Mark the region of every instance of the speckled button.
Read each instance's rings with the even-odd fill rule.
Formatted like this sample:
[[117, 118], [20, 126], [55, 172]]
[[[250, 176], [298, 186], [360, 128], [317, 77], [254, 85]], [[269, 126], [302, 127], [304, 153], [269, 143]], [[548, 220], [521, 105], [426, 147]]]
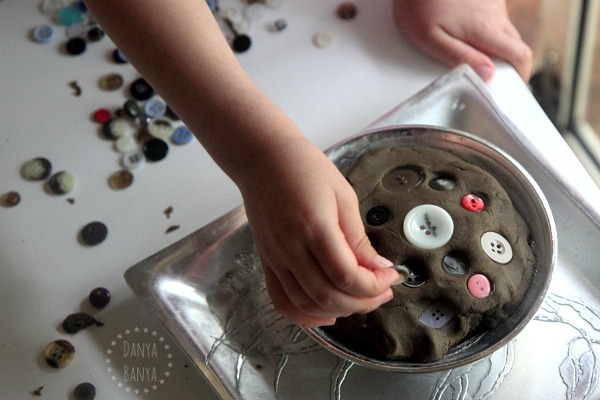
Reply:
[[63, 368], [70, 364], [73, 359], [75, 351], [74, 347], [71, 343], [66, 340], [55, 340], [47, 345], [44, 351], [44, 353], [47, 364], [54, 368]]
[[436, 249], [445, 245], [451, 239], [454, 229], [454, 224], [451, 216], [443, 208], [430, 204], [425, 204], [416, 207], [409, 211], [404, 220], [403, 229], [405, 236], [410, 243], [418, 247], [425, 249]]
[[36, 157], [36, 158], [29, 160], [23, 164], [21, 172], [23, 177], [28, 180], [36, 181], [43, 180], [49, 177], [52, 171], [52, 165], [48, 159], [41, 157]]
[[73, 191], [75, 187], [76, 183], [76, 177], [71, 173], [67, 171], [61, 171], [56, 173], [49, 178], [48, 185], [50, 189], [53, 193], [61, 195], [69, 193]]
[[484, 202], [482, 198], [474, 194], [467, 194], [462, 197], [461, 202], [461, 206], [466, 210], [472, 212], [478, 212], [484, 210]]
[[512, 248], [507, 239], [498, 233], [494, 232], [486, 232], [481, 237], [481, 245], [486, 255], [499, 264], [506, 264], [511, 261], [513, 255]]
[[122, 87], [124, 82], [124, 78], [120, 74], [116, 73], [109, 73], [100, 77], [99, 82], [99, 87], [104, 90], [111, 91], [117, 90]]
[[480, 299], [487, 297], [491, 294], [491, 284], [488, 278], [481, 274], [477, 274], [470, 277], [467, 283], [467, 288], [470, 294], [474, 297]]
[[81, 229], [80, 233], [80, 237], [83, 242], [84, 243], [91, 246], [97, 245], [103, 242], [106, 238], [108, 234], [108, 227], [103, 223], [98, 221], [94, 221], [87, 224]]
[[424, 181], [424, 172], [417, 167], [411, 166], [401, 166], [403, 167], [396, 168], [387, 173], [383, 178], [382, 182], [384, 187], [389, 190], [407, 192], [419, 186]]
[[388, 207], [382, 206], [375, 206], [368, 211], [366, 215], [366, 223], [372, 226], [376, 226], [383, 225], [391, 219], [391, 212]]

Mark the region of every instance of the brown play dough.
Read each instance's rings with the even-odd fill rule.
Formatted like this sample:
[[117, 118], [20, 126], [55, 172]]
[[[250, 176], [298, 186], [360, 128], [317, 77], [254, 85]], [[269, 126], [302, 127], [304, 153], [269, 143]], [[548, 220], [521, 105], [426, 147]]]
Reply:
[[[367, 233], [377, 251], [396, 264], [404, 264], [425, 281], [422, 285], [398, 285], [393, 287], [394, 298], [371, 313], [354, 315], [338, 319], [335, 325], [323, 329], [334, 338], [352, 350], [371, 357], [384, 360], [404, 359], [417, 362], [428, 362], [441, 359], [451, 348], [467, 338], [494, 327], [509, 317], [521, 301], [529, 286], [535, 266], [535, 257], [528, 243], [529, 229], [524, 219], [515, 208], [505, 189], [491, 174], [451, 153], [426, 147], [401, 146], [372, 151], [364, 155], [346, 175], [357, 194]], [[454, 232], [448, 243], [438, 249], [426, 250], [409, 243], [403, 232], [404, 218], [411, 209], [422, 204], [433, 204], [449, 212], [454, 224]], [[496, 262], [484, 252], [480, 238], [486, 232], [497, 232], [509, 242], [513, 253], [512, 259], [506, 264]], [[483, 274], [492, 284], [492, 293], [486, 298], [476, 298], [467, 290], [467, 282], [474, 274]], [[436, 328], [426, 325], [418, 319], [427, 311], [454, 315], [444, 326]], [[371, 209], [382, 205], [390, 211], [390, 220], [380, 225], [369, 224], [367, 215]], [[473, 193], [483, 199], [485, 205], [483, 211], [469, 211], [461, 206], [462, 196]], [[443, 259], [448, 255], [464, 261], [465, 270], [463, 275], [449, 274], [443, 267]], [[456, 186], [442, 190], [431, 182], [439, 178], [445, 178]]]

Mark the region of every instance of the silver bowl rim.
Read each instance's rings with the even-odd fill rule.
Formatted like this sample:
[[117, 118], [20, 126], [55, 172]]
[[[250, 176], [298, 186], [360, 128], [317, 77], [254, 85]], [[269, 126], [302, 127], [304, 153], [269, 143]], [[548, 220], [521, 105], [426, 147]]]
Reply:
[[[341, 171], [351, 166], [351, 162], [368, 150], [389, 145], [399, 145], [403, 141], [422, 141], [433, 140], [439, 143], [451, 143], [455, 146], [470, 147], [484, 152], [486, 157], [510, 171], [519, 183], [524, 186], [540, 217], [539, 223], [543, 226], [545, 262], [543, 266], [537, 265], [538, 269], [544, 272], [535, 274], [538, 292], [528, 298], [530, 303], [525, 310], [521, 310], [525, 301], [518, 307], [519, 313], [514, 325], [508, 330], [505, 325], [510, 321], [505, 321], [491, 331], [504, 327], [504, 331], [498, 339], [488, 344], [482, 344], [482, 335], [476, 336], [457, 346], [457, 350], [450, 353], [438, 361], [423, 363], [401, 360], [384, 360], [371, 358], [349, 349], [330, 337], [321, 328], [304, 328], [305, 332], [324, 348], [342, 358], [364, 367], [402, 373], [427, 373], [447, 370], [472, 363], [500, 349], [517, 336], [534, 317], [546, 295], [557, 258], [557, 239], [556, 228], [550, 207], [541, 189], [532, 177], [517, 161], [504, 151], [493, 144], [472, 134], [459, 130], [430, 125], [396, 125], [387, 127], [366, 130], [348, 138], [328, 148], [325, 152]], [[467, 351], [471, 347], [481, 348], [472, 354]]]

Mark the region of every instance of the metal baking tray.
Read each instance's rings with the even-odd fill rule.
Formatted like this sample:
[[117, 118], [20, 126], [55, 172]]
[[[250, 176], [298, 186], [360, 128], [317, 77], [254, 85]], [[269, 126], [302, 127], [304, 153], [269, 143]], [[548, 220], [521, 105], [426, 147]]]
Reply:
[[544, 192], [554, 216], [558, 237], [558, 259], [550, 289], [535, 317], [516, 338], [500, 349], [476, 362], [445, 371], [420, 374], [403, 374], [366, 368], [340, 358], [315, 343], [303, 330], [281, 318], [274, 312], [267, 295], [243, 206], [237, 208], [206, 226], [128, 269], [124, 277], [139, 299], [150, 308], [221, 397], [228, 399], [491, 399], [599, 399], [600, 335], [600, 268], [596, 268], [600, 255], [600, 216], [598, 209], [572, 188], [560, 169], [545, 160], [528, 140], [495, 105], [485, 86], [468, 67], [462, 66], [448, 73], [374, 123], [370, 128], [401, 124], [426, 124], [462, 130], [483, 138], [507, 152], [528, 171]]

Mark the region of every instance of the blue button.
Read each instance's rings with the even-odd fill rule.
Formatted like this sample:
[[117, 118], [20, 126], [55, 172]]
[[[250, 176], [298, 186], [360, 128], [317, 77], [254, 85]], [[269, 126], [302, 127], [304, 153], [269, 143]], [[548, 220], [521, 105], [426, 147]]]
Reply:
[[58, 12], [57, 17], [59, 24], [67, 27], [80, 22], [83, 21], [83, 16], [81, 11], [75, 6], [69, 6], [61, 8]]
[[173, 131], [171, 139], [176, 144], [181, 145], [189, 143], [192, 139], [193, 138], [193, 134], [187, 127], [182, 125], [178, 127]]
[[32, 32], [32, 36], [35, 41], [39, 43], [46, 44], [52, 42], [55, 38], [56, 35], [54, 29], [49, 25], [39, 25], [34, 28]]
[[152, 98], [147, 101], [144, 106], [144, 111], [145, 115], [152, 118], [156, 118], [161, 117], [165, 114], [167, 106], [165, 102], [157, 98]]

